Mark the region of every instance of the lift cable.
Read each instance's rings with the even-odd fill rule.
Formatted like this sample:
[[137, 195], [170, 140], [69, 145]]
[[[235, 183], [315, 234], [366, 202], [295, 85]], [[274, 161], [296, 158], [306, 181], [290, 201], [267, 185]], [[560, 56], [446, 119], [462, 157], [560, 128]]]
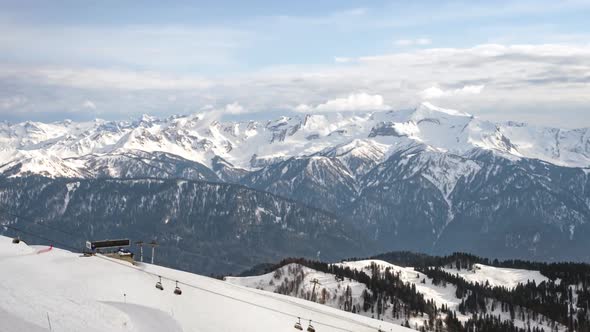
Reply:
[[[298, 318], [302, 317], [290, 313], [273, 308], [268, 307], [229, 295], [210, 290], [193, 284], [176, 280], [176, 279], [164, 276], [138, 268], [129, 265], [115, 260], [99, 254], [94, 256], [109, 262], [156, 277], [174, 282], [194, 289], [213, 294], [239, 302], [254, 306], [293, 318]], [[274, 300], [290, 304], [308, 310], [340, 320], [345, 320], [353, 324], [371, 329], [379, 332], [381, 330], [369, 325], [344, 317], [320, 310], [314, 309], [291, 301], [287, 301], [275, 297], [271, 297], [263, 293], [259, 293], [252, 290], [234, 285], [230, 283], [225, 283], [238, 288], [242, 290], [269, 297]], [[12, 230], [38, 238], [60, 246], [69, 250], [78, 251], [79, 249], [64, 243], [18, 228], [11, 225], [1, 225]], [[310, 320], [319, 325], [324, 326], [343, 331], [350, 332], [356, 332], [349, 329], [323, 322], [304, 318], [304, 320]]]
[[[300, 318], [300, 316], [273, 308], [268, 307], [229, 295], [221, 293], [198, 286], [190, 283], [184, 282], [152, 272], [146, 271], [129, 265], [123, 262], [119, 262], [101, 255], [97, 255], [97, 257], [122, 266], [128, 268], [145, 273], [149, 275], [171, 281], [195, 289], [223, 297], [257, 307], [281, 314], [294, 318]], [[379, 329], [373, 326], [350, 319], [330, 313], [311, 308], [303, 305], [297, 305], [300, 307], [307, 310], [313, 311], [319, 314], [330, 316], [339, 320], [345, 320], [356, 325], [371, 329], [372, 330], [379, 331]], [[301, 318], [305, 320], [310, 320], [319, 325], [320, 325], [343, 331], [351, 332], [355, 332], [358, 330], [352, 330], [342, 327], [319, 321], [305, 318]], [[247, 288], [240, 287], [241, 290], [252, 291]], [[275, 297], [270, 297], [272, 299], [284, 302]], [[255, 292], [258, 296], [262, 293]], [[289, 302], [289, 304], [298, 304]]]
[[[304, 305], [286, 299], [282, 299], [262, 293], [256, 292], [252, 290], [229, 283], [226, 283], [237, 288], [270, 298], [274, 300], [296, 306], [304, 309], [313, 311], [319, 314], [327, 315], [340, 320], [345, 320], [353, 324], [365, 327], [373, 330], [380, 331], [380, 329], [374, 327], [345, 317], [338, 316], [322, 310], [312, 309]], [[192, 288], [217, 295], [234, 300], [275, 312], [294, 318], [299, 318], [299, 316], [272, 308], [267, 307], [228, 295], [209, 290], [199, 286], [179, 281], [178, 283], [186, 286]], [[53, 240], [11, 225], [0, 225], [3, 227], [44, 240], [70, 250], [79, 251], [80, 249], [59, 241]], [[116, 264], [157, 277], [176, 282], [177, 280], [140, 269], [128, 265], [108, 258], [101, 255], [95, 255], [97, 257]], [[344, 331], [354, 332], [355, 331], [325, 323], [313, 320], [316, 324]], [[0, 207], [0, 213], [4, 213], [16, 218], [32, 220], [32, 219], [11, 213]], [[191, 254], [206, 258], [210, 258], [204, 255], [193, 253], [174, 247], [169, 247]], [[34, 224], [39, 225], [49, 226], [34, 222]], [[228, 263], [237, 266], [238, 264]], [[62, 233], [68, 233], [64, 231]], [[68, 234], [75, 235], [73, 233]]]
[[0, 227], [4, 227], [33, 237], [49, 242], [49, 243], [58, 245], [69, 250], [78, 251], [80, 250], [80, 248], [76, 248], [72, 246], [59, 241], [53, 240], [36, 234], [32, 232], [28, 231], [15, 227], [11, 225], [0, 225]]
[[[40, 222], [36, 221], [29, 217], [27, 217], [11, 212], [5, 207], [0, 206], [0, 214], [4, 214], [11, 217], [29, 221], [30, 223], [35, 225], [44, 227], [67, 235], [80, 237], [83, 234], [68, 231]], [[167, 248], [171, 250], [177, 250], [185, 254], [189, 255], [203, 258], [208, 259], [212, 258], [209, 256], [197, 253], [177, 247], [172, 246], [164, 244], [160, 244], [160, 247]], [[216, 261], [221, 264], [233, 266], [241, 268], [245, 270], [252, 268], [252, 266], [221, 260]]]

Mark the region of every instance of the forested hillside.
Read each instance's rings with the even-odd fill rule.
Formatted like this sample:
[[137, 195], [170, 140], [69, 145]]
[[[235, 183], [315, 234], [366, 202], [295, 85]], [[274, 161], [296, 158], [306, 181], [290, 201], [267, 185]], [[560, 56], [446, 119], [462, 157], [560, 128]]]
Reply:
[[[258, 274], [269, 273], [264, 276], [229, 278], [231, 282], [316, 301], [348, 311], [426, 331], [569, 331], [590, 331], [590, 265], [578, 263], [547, 263], [518, 260], [501, 261], [482, 258], [470, 254], [460, 253], [440, 257], [404, 252], [392, 252], [365, 260], [353, 259], [334, 264], [303, 259], [286, 259], [275, 265], [267, 265], [257, 270]], [[322, 282], [313, 295], [310, 282], [319, 277]]]

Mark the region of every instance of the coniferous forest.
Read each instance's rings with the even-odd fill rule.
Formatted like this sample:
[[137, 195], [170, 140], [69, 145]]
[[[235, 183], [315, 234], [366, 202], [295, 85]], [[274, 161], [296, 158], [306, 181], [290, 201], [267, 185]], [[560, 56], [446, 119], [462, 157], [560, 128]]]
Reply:
[[[589, 315], [590, 301], [590, 265], [581, 263], [545, 263], [517, 260], [498, 261], [458, 252], [448, 256], [432, 256], [407, 252], [391, 252], [370, 258], [405, 267], [413, 267], [416, 273], [417, 282], [443, 287], [454, 287], [454, 294], [459, 304], [452, 308], [427, 299], [416, 288], [416, 283], [404, 282], [397, 271], [373, 263], [363, 270], [352, 269], [346, 266], [298, 258], [286, 259], [277, 264], [266, 264], [242, 274], [249, 275], [267, 273], [293, 263], [326, 273], [333, 274], [337, 280], [353, 280], [367, 286], [360, 301], [348, 300], [349, 289], [345, 290], [340, 309], [356, 313], [363, 312], [373, 318], [383, 319], [387, 316], [408, 327], [423, 331], [516, 331], [520, 332], [559, 331], [590, 331]], [[538, 283], [529, 281], [512, 288], [468, 281], [453, 271], [476, 271], [478, 264], [504, 268], [538, 271], [548, 280]], [[303, 280], [302, 276], [295, 280], [283, 283], [276, 291], [287, 295]], [[316, 300], [308, 294], [307, 299]], [[356, 258], [349, 261], [360, 260]]]

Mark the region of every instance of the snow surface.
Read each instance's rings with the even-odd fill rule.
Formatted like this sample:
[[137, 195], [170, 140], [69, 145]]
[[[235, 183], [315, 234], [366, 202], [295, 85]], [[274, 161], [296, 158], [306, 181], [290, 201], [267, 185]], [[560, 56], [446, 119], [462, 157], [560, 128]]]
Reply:
[[[313, 279], [319, 282], [315, 290], [317, 297], [316, 301], [334, 308], [343, 309], [344, 302], [346, 297], [345, 292], [349, 287], [352, 300], [352, 304], [362, 308], [363, 304], [362, 296], [364, 291], [370, 292], [365, 285], [356, 281], [345, 278], [341, 280], [336, 279], [335, 275], [322, 272], [297, 264], [293, 263], [277, 269], [281, 272], [278, 274], [274, 271], [270, 273], [258, 276], [246, 277], [226, 277], [225, 280], [229, 283], [258, 289], [270, 292], [276, 292], [280, 286], [298, 279], [300, 286], [287, 295], [296, 297], [310, 299], [310, 295], [313, 290]], [[407, 318], [411, 326], [422, 326], [424, 321], [424, 316], [402, 317], [397, 319], [391, 314], [391, 310], [387, 311], [378, 319], [395, 324], [404, 324]], [[368, 311], [359, 310], [357, 314], [369, 317], [375, 315]], [[322, 302], [321, 295], [325, 291], [325, 302]]]
[[257, 289], [274, 292], [277, 287], [286, 278], [290, 279], [293, 275], [289, 273], [290, 271], [300, 272], [302, 277], [299, 291], [302, 295], [311, 294], [313, 287], [312, 281], [316, 279], [319, 283], [315, 290], [316, 294], [320, 294], [323, 288], [327, 291], [326, 304], [337, 308], [343, 304], [338, 302], [336, 296], [341, 295], [345, 292], [346, 288], [350, 287], [352, 298], [359, 298], [366, 289], [366, 285], [353, 280], [345, 279], [340, 281], [336, 279], [334, 275], [322, 272], [293, 263], [280, 268], [281, 272], [279, 278], [275, 277], [275, 271], [261, 276], [245, 277], [226, 277], [225, 281], [234, 284]]
[[[23, 243], [12, 244], [11, 239], [0, 236], [0, 317], [0, 331], [48, 331], [50, 322], [53, 331], [196, 331], [201, 332], [216, 331], [292, 331], [295, 317], [301, 317], [304, 323], [311, 318], [318, 332], [337, 331], [376, 331], [380, 325], [385, 331], [407, 331], [404, 327], [345, 312], [307, 301], [239, 286], [211, 278], [148, 264], [135, 265], [101, 256], [89, 257], [54, 248], [48, 251], [43, 247], [30, 247]], [[174, 285], [172, 280], [180, 280], [183, 293], [180, 297], [172, 293]], [[151, 274], [162, 275], [164, 291], [154, 288], [157, 278]]]
[[471, 270], [464, 269], [458, 270], [455, 267], [443, 269], [447, 272], [453, 274], [457, 274], [462, 278], [469, 282], [483, 284], [487, 282], [492, 286], [505, 287], [511, 289], [521, 284], [525, 284], [530, 281], [537, 284], [550, 280], [538, 271], [494, 267], [481, 264], [474, 264]]
[[[402, 267], [380, 260], [363, 260], [359, 261], [355, 261], [339, 263], [337, 265], [345, 266], [362, 271], [369, 275], [371, 263], [378, 265], [384, 273], [386, 268], [390, 268], [394, 274], [398, 274], [400, 279], [405, 283], [414, 284], [418, 292], [424, 295], [425, 300], [432, 300], [440, 306], [440, 305], [444, 304], [451, 308], [458, 306], [461, 301], [462, 300], [455, 297], [456, 288], [454, 285], [448, 284], [446, 287], [433, 285], [427, 276], [419, 272], [415, 271], [413, 267]], [[426, 283], [421, 282], [426, 279]]]
[[28, 321], [23, 318], [14, 315], [1, 309], [0, 310], [0, 332], [12, 332], [16, 331], [29, 332], [44, 332], [51, 331], [47, 328], [44, 328], [28, 322]]
[[[366, 290], [370, 292], [365, 285], [349, 279], [337, 280], [334, 275], [321, 272], [296, 264], [290, 264], [280, 268], [280, 273], [273, 272], [259, 276], [245, 277], [226, 277], [226, 281], [230, 283], [272, 292], [276, 292], [279, 285], [299, 280], [301, 287], [288, 295], [303, 298], [308, 298], [312, 288], [312, 280], [316, 279], [321, 283], [316, 290], [317, 295], [322, 289], [326, 289], [328, 296], [325, 305], [337, 308], [343, 308], [339, 296], [348, 285], [351, 289], [353, 303], [363, 307], [362, 293]], [[458, 307], [462, 300], [456, 297], [456, 286], [451, 283], [434, 285], [431, 279], [419, 272], [415, 271], [413, 267], [402, 267], [380, 260], [361, 260], [336, 263], [336, 265], [344, 266], [371, 274], [371, 264], [377, 265], [381, 274], [388, 268], [394, 273], [405, 283], [415, 285], [417, 291], [423, 295], [426, 300], [433, 300], [439, 308], [444, 304], [450, 309], [456, 311], [459, 320], [466, 321], [470, 318], [470, 314], [463, 315], [458, 311]], [[445, 270], [451, 273], [457, 273], [467, 281], [483, 283], [487, 281], [492, 285], [502, 285], [508, 287], [514, 287], [519, 283], [525, 283], [529, 280], [534, 280], [538, 283], [547, 280], [538, 271], [498, 268], [476, 264], [474, 270], [464, 270], [458, 271], [451, 268]], [[403, 324], [407, 317], [411, 327], [418, 329], [424, 325], [424, 321], [428, 316], [416, 316], [395, 318], [387, 307], [385, 312], [380, 319], [389, 322]], [[518, 314], [513, 323], [520, 328], [537, 327], [548, 330], [547, 320], [540, 314], [538, 320], [522, 320]], [[502, 312], [500, 303], [494, 303], [492, 299], [487, 299], [487, 313], [498, 316], [507, 321], [511, 320], [509, 312]], [[372, 316], [370, 311], [365, 312], [361, 310], [358, 315]], [[566, 326], [557, 325], [558, 331], [566, 331]], [[442, 313], [439, 318], [445, 318]]]
[[[425, 275], [414, 270], [414, 267], [402, 267], [380, 260], [363, 260], [361, 261], [355, 261], [339, 263], [339, 265], [347, 266], [353, 269], [361, 270], [370, 275], [370, 266], [372, 263], [378, 265], [383, 271], [388, 268], [397, 273], [402, 281], [415, 285], [418, 292], [424, 295], [425, 300], [432, 300], [439, 306], [444, 304], [452, 310], [456, 310], [458, 320], [465, 321], [471, 317], [468, 315], [463, 315], [458, 311], [458, 307], [462, 299], [458, 299], [455, 294], [456, 290], [456, 286], [452, 284], [440, 285], [433, 285], [432, 280]], [[458, 271], [452, 268], [444, 270], [450, 273], [457, 273], [467, 281], [483, 283], [487, 281], [492, 285], [503, 285], [510, 288], [517, 286], [520, 283], [525, 283], [529, 280], [539, 283], [548, 279], [542, 275], [537, 271], [501, 268], [497, 268], [480, 264], [474, 264], [474, 270], [466, 270]], [[540, 323], [541, 319], [546, 319], [539, 315], [539, 321], [523, 321], [518, 318], [514, 320], [515, 326], [523, 328], [532, 327], [538, 327], [547, 330], [547, 326]], [[509, 312], [502, 312], [498, 303], [492, 311], [492, 302], [488, 299], [487, 301], [488, 313], [496, 316], [500, 315], [503, 320], [510, 320]], [[565, 326], [558, 325], [557, 329], [562, 332], [567, 330]], [[425, 279], [425, 283], [421, 282]]]

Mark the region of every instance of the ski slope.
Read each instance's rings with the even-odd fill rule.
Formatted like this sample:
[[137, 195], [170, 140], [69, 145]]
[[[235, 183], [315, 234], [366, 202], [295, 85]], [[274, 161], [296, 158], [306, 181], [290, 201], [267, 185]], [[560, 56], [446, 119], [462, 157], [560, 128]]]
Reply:
[[[102, 256], [86, 257], [64, 250], [39, 246], [28, 246], [24, 243], [12, 244], [11, 239], [0, 236], [0, 322], [0, 331], [50, 331], [50, 325], [52, 331], [139, 331], [143, 332], [180, 331], [210, 332], [231, 331], [297, 331], [292, 327], [297, 317], [301, 317], [305, 329], [310, 318], [318, 332], [339, 331], [378, 331], [379, 326], [384, 331], [410, 331], [400, 326], [349, 313], [311, 302], [249, 288], [194, 274], [147, 264], [137, 266]], [[173, 294], [174, 280], [178, 280], [183, 292], [180, 296]], [[163, 277], [164, 292], [155, 288], [158, 275]]]
[[319, 284], [316, 289], [316, 293], [320, 293], [323, 288], [327, 291], [326, 304], [331, 304], [336, 305], [335, 296], [343, 293], [347, 287], [350, 287], [352, 298], [358, 298], [362, 295], [363, 291], [367, 289], [365, 285], [356, 281], [347, 279], [341, 280], [336, 280], [333, 274], [324, 273], [295, 263], [292, 263], [280, 268], [281, 272], [280, 277], [276, 278], [274, 272], [259, 276], [245, 277], [224, 277], [225, 281], [234, 284], [257, 289], [273, 292], [280, 284], [283, 278], [291, 278], [295, 274], [299, 274], [301, 278], [301, 286], [299, 289], [301, 295], [311, 294], [313, 290], [313, 280], [317, 280]]
[[445, 268], [444, 270], [449, 273], [458, 275], [465, 280], [474, 283], [485, 284], [486, 282], [493, 287], [505, 287], [510, 289], [514, 288], [519, 284], [525, 284], [530, 281], [537, 284], [550, 280], [538, 271], [534, 271], [518, 269], [505, 268], [501, 268], [479, 264], [474, 264], [472, 270], [464, 269], [458, 270], [455, 268]]
[[[362, 293], [367, 290], [366, 285], [350, 279], [337, 279], [333, 274], [325, 273], [297, 264], [291, 263], [265, 275], [248, 277], [225, 277], [224, 280], [229, 283], [270, 292], [277, 292], [281, 287], [283, 291], [278, 293], [300, 298], [311, 299], [314, 292], [316, 297], [316, 302], [335, 308], [342, 309], [345, 299], [348, 295], [352, 300], [353, 305], [362, 305]], [[351, 293], [346, 294], [347, 290]], [[313, 285], [316, 280], [317, 284]], [[292, 289], [288, 286], [292, 285]]]
[[[317, 296], [317, 302], [335, 308], [343, 309], [347, 297], [346, 292], [348, 288], [350, 291], [349, 297], [352, 304], [362, 308], [364, 301], [362, 295], [366, 291], [370, 294], [371, 292], [365, 284], [347, 278], [337, 279], [335, 275], [315, 270], [295, 263], [291, 263], [278, 269], [270, 273], [258, 276], [244, 277], [225, 277], [225, 281], [230, 283], [272, 292], [276, 292], [282, 287], [284, 288], [282, 293], [290, 296], [309, 299], [314, 289], [313, 281], [317, 279], [318, 283], [315, 292]], [[402, 316], [398, 319], [391, 312], [392, 307], [388, 306], [383, 315], [379, 318], [387, 322], [402, 325], [407, 321], [412, 326], [422, 326], [424, 322], [424, 316]], [[356, 314], [368, 317], [374, 316], [373, 312], [359, 310]], [[283, 287], [286, 285], [290, 285], [294, 288]], [[277, 270], [281, 272], [277, 275]]]
[[[413, 267], [402, 267], [380, 260], [362, 260], [360, 261], [353, 261], [338, 263], [337, 265], [345, 266], [354, 269], [365, 272], [367, 275], [371, 275], [371, 271], [370, 267], [372, 263], [376, 264], [383, 273], [386, 268], [390, 268], [393, 273], [399, 274], [399, 278], [405, 283], [414, 284], [418, 292], [423, 294], [426, 300], [432, 300], [439, 305], [445, 304], [447, 306], [451, 308], [456, 307], [462, 300], [455, 297], [456, 287], [453, 285], [441, 286], [433, 285], [430, 279], [425, 274], [415, 271]], [[423, 283], [421, 282], [425, 279], [427, 282]]]

